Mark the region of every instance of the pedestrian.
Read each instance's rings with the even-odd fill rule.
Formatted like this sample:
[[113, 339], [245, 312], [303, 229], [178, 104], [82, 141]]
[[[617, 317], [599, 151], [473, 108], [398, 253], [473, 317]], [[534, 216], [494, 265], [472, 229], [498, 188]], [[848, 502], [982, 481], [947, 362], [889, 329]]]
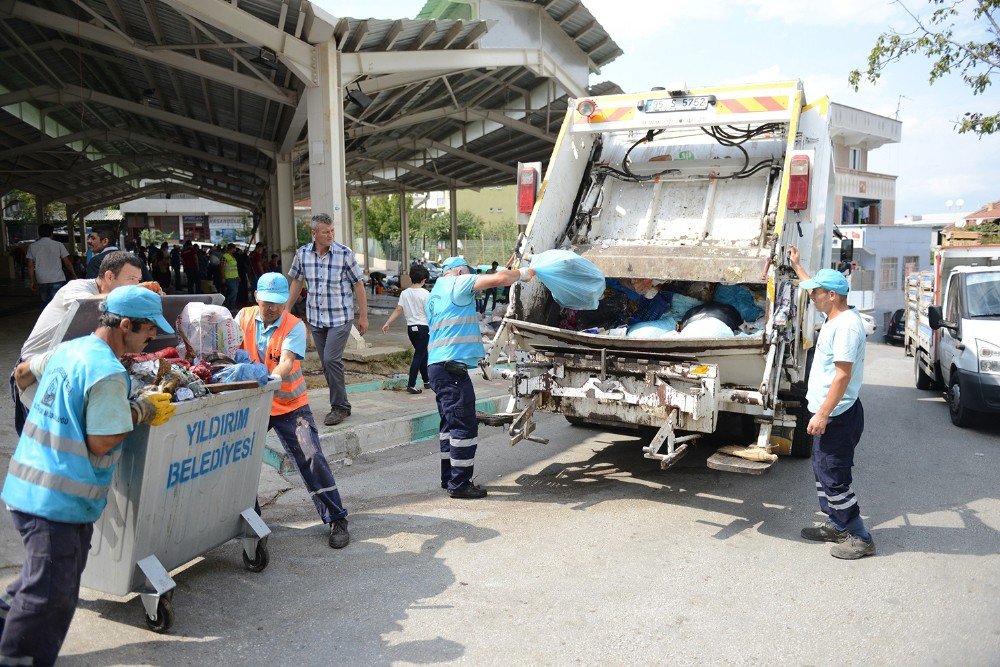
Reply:
[[268, 264], [268, 270], [271, 272], [281, 272], [281, 264], [279, 256], [277, 253], [271, 253]]
[[386, 274], [378, 271], [372, 271], [370, 275], [370, 284], [371, 292], [373, 296], [377, 294], [384, 293], [385, 289], [385, 285], [384, 282], [386, 278]]
[[183, 249], [181, 252], [181, 262], [183, 266], [188, 288], [190, 294], [200, 294], [200, 276], [198, 249], [193, 245], [192, 241], [189, 239], [184, 241]]
[[389, 327], [400, 315], [404, 315], [409, 339], [415, 350], [411, 361], [406, 391], [412, 394], [419, 394], [423, 391], [415, 386], [418, 372], [423, 380], [423, 388], [430, 389], [427, 365], [429, 332], [427, 316], [425, 309], [429, 294], [424, 286], [429, 277], [429, 271], [422, 265], [412, 265], [409, 270], [411, 285], [400, 294], [398, 305], [390, 315], [382, 328], [382, 333], [387, 335]]
[[[484, 315], [490, 303], [490, 299], [492, 298], [492, 307], [491, 311], [496, 308], [496, 304], [497, 288], [491, 288], [484, 291], [482, 309], [480, 312]], [[486, 273], [487, 275], [496, 273], [499, 265], [497, 261], [493, 261], [490, 268]]]
[[224, 251], [220, 257], [221, 268], [223, 279], [223, 293], [225, 296], [225, 306], [231, 310], [236, 309], [239, 286], [239, 269], [236, 258], [234, 254], [235, 249], [235, 245], [231, 243], [226, 246]]
[[324, 524], [330, 526], [328, 542], [330, 547], [340, 549], [349, 544], [348, 519], [335, 480], [321, 446], [318, 432], [308, 400], [308, 395], [300, 364], [306, 353], [306, 330], [302, 320], [283, 310], [289, 298], [289, 283], [280, 273], [267, 273], [259, 278], [254, 297], [257, 305], [241, 309], [235, 318], [244, 333], [242, 347], [249, 353], [251, 361], [265, 364], [272, 377], [280, 378], [282, 383], [272, 402], [268, 429], [274, 429], [287, 454], [292, 458]]
[[251, 303], [251, 291], [255, 288], [251, 287], [250, 278], [251, 269], [248, 255], [241, 247], [235, 246], [233, 252], [236, 262], [238, 274], [238, 285], [237, 304]]
[[807, 291], [816, 310], [827, 316], [817, 338], [813, 361], [810, 368], [806, 399], [811, 416], [806, 432], [813, 437], [812, 460], [820, 508], [829, 517], [825, 523], [802, 529], [801, 537], [814, 541], [835, 542], [830, 555], [842, 559], [856, 559], [876, 554], [875, 544], [861, 517], [857, 497], [851, 487], [854, 454], [864, 429], [864, 410], [858, 395], [863, 381], [866, 335], [861, 317], [847, 305], [849, 285], [845, 275], [833, 269], [820, 269], [813, 278], [801, 267], [799, 250], [793, 246], [789, 250], [790, 263], [801, 281], [799, 287]]
[[135, 424], [159, 425], [168, 421], [175, 409], [167, 393], [149, 393], [129, 402], [129, 378], [120, 360], [123, 354], [141, 352], [160, 330], [171, 334], [173, 330], [163, 317], [161, 298], [143, 287], [128, 286], [116, 288], [107, 296], [97, 328], [91, 335], [65, 342], [54, 350], [21, 363], [14, 372], [21, 392], [38, 383], [35, 399], [40, 409], [31, 410], [10, 463], [1, 495], [22, 538], [25, 554], [23, 568], [0, 601], [0, 665], [53, 665], [67, 633], [77, 605], [82, 572], [86, 566], [94, 524], [101, 516], [124, 440]]
[[49, 224], [43, 224], [38, 227], [39, 239], [30, 245], [26, 253], [26, 258], [32, 291], [38, 291], [43, 305], [48, 304], [59, 289], [66, 284], [66, 274], [73, 280], [77, 277], [66, 248], [63, 244], [52, 239], [53, 227]]
[[362, 337], [368, 330], [367, 302], [362, 270], [350, 248], [335, 241], [333, 222], [328, 214], [316, 214], [311, 218], [311, 233], [313, 240], [297, 250], [289, 271], [291, 295], [285, 309], [290, 312], [298, 299], [304, 281], [307, 287], [306, 315], [330, 391], [330, 411], [324, 418], [324, 425], [336, 425], [351, 415], [351, 406], [347, 395], [342, 357], [354, 320], [354, 298], [358, 301], [358, 329]]
[[[114, 242], [114, 232], [112, 228], [108, 226], [98, 226], [93, 229], [87, 237], [86, 241], [89, 248], [93, 253], [93, 257], [88, 261], [87, 265], [85, 278], [90, 279], [95, 279], [98, 274], [103, 256], [108, 253], [118, 250]], [[144, 280], [148, 279], [144, 276]]]
[[474, 295], [488, 288], [511, 285], [519, 280], [530, 281], [534, 275], [534, 269], [502, 270], [490, 275], [476, 275], [463, 257], [450, 257], [442, 264], [443, 274], [436, 281], [425, 306], [429, 326], [428, 371], [431, 387], [435, 394], [440, 417], [441, 485], [452, 498], [475, 499], [486, 497], [487, 490], [473, 483], [473, 469], [478, 440], [478, 424], [475, 412], [475, 390], [467, 369], [476, 367], [485, 354]]
[[259, 241], [250, 255], [250, 265], [253, 276], [252, 280], [253, 284], [251, 288], [256, 289], [256, 280], [265, 273], [267, 272], [266, 261], [266, 245]]
[[179, 244], [172, 244], [169, 255], [169, 262], [173, 274], [174, 290], [174, 294], [179, 294], [182, 288], [181, 271], [181, 252]]
[[[69, 282], [56, 292], [53, 298], [42, 311], [29, 335], [21, 347], [19, 364], [47, 351], [57, 330], [67, 316], [70, 308], [78, 299], [91, 298], [108, 294], [117, 287], [125, 285], [135, 285], [141, 281], [141, 261], [132, 253], [121, 251], [114, 251], [105, 255], [100, 267], [100, 273], [97, 279], [77, 279]], [[14, 382], [13, 372], [10, 379], [12, 398], [15, 410], [15, 429], [20, 436], [28, 411], [22, 403]]]
[[170, 288], [171, 281], [170, 260], [166, 241], [162, 245], [154, 254], [151, 250], [152, 264], [152, 273], [154, 280], [158, 282], [163, 293], [167, 293]]

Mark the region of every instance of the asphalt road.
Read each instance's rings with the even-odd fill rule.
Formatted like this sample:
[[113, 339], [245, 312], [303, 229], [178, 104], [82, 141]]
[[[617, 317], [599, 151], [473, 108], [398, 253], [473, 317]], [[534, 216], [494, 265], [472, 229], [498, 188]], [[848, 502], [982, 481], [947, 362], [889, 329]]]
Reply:
[[438, 488], [436, 443], [421, 443], [370, 455], [334, 471], [351, 514], [352, 545], [339, 553], [326, 548], [324, 531], [299, 483], [264, 509], [272, 529], [270, 566], [259, 575], [243, 571], [237, 542], [226, 544], [176, 575], [175, 624], [171, 635], [156, 635], [143, 628], [141, 606], [86, 591], [63, 652], [62, 665], [199, 664], [220, 660], [230, 664], [367, 665], [414, 663], [520, 664], [1000, 664], [1000, 426], [963, 430], [951, 426], [941, 397], [912, 388], [911, 362], [899, 349], [870, 343], [863, 399], [868, 421], [854, 473], [862, 510], [878, 545], [878, 556], [851, 563], [829, 557], [829, 546], [801, 541], [798, 530], [818, 517], [810, 461], [783, 458], [767, 477], [750, 477], [709, 471], [693, 453], [680, 468], [664, 472], [642, 457], [637, 437], [572, 427], [555, 415], [540, 419], [538, 434], [551, 438], [549, 446], [525, 443], [510, 449], [498, 430], [485, 429], [475, 470], [492, 495], [484, 501], [452, 501]]

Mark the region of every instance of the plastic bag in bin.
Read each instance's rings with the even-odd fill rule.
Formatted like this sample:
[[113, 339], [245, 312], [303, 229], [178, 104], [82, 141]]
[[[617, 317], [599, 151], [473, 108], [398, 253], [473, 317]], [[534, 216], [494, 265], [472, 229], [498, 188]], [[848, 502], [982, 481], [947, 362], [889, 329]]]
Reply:
[[593, 263], [569, 250], [555, 249], [533, 255], [529, 267], [534, 269], [536, 276], [551, 292], [554, 300], [562, 307], [577, 310], [597, 310], [600, 298], [605, 292], [605, 275]]
[[[178, 347], [185, 347], [180, 352], [184, 356], [206, 358], [213, 354], [220, 354], [232, 358], [243, 342], [243, 332], [226, 307], [196, 302], [186, 304], [177, 321], [176, 328], [182, 343]], [[186, 349], [187, 345], [192, 346], [190, 351]]]

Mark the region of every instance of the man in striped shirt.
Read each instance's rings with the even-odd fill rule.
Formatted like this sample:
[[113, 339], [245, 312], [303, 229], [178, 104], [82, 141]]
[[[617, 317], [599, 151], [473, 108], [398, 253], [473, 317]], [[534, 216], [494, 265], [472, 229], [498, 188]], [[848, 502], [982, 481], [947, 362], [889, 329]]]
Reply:
[[354, 319], [354, 298], [358, 303], [358, 331], [364, 336], [368, 328], [367, 303], [362, 271], [352, 249], [335, 241], [333, 222], [329, 215], [317, 214], [311, 218], [312, 242], [298, 249], [288, 274], [290, 279], [290, 296], [285, 309], [290, 312], [298, 298], [304, 282], [308, 288], [306, 316], [324, 371], [330, 393], [330, 411], [324, 419], [324, 425], [336, 425], [352, 414], [345, 383], [343, 355]]

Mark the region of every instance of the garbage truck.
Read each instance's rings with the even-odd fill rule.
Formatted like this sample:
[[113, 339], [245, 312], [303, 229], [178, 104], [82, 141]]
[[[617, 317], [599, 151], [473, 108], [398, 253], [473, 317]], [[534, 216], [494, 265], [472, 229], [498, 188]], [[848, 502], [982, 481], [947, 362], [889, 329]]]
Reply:
[[[519, 237], [512, 264], [529, 267], [532, 255], [554, 248], [571, 250], [601, 268], [609, 286], [596, 313], [566, 311], [539, 280], [516, 284], [483, 366], [483, 375], [510, 379], [510, 397], [506, 412], [484, 418], [486, 423], [507, 425], [513, 444], [523, 440], [547, 441], [535, 430], [534, 413], [562, 413], [572, 423], [656, 430], [643, 455], [667, 470], [699, 439], [716, 432], [723, 417], [735, 415], [742, 441], [718, 449], [706, 462], [713, 469], [754, 474], [769, 471], [779, 454], [810, 455], [805, 396], [809, 355], [821, 323], [788, 262], [788, 247], [797, 246], [807, 272], [830, 266], [834, 218], [834, 172], [827, 97], [808, 103], [801, 81], [697, 88], [675, 85], [646, 92], [571, 99], [524, 233]], [[729, 331], [682, 326], [692, 304], [716, 304], [721, 290], [739, 295], [751, 312]], [[602, 310], [640, 312], [655, 301], [675, 309], [651, 322], [622, 321], [611, 312], [606, 323], [597, 322]], [[513, 364], [496, 365], [502, 354]], [[519, 205], [532, 193], [519, 193]]]
[[934, 269], [907, 277], [906, 327], [904, 337], [906, 351], [913, 354], [915, 385], [920, 390], [944, 388], [952, 424], [961, 427], [971, 426], [982, 413], [1000, 413], [1000, 245], [980, 242], [978, 235], [972, 234], [974, 240], [966, 245], [939, 245], [933, 249]]

